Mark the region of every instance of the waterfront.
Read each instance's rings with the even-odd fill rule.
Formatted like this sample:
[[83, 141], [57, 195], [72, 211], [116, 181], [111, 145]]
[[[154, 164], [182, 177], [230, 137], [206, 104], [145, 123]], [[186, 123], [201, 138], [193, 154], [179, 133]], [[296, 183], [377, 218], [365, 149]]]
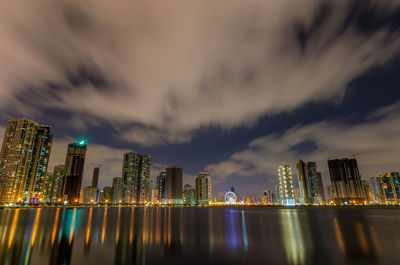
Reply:
[[400, 259], [400, 230], [398, 226], [400, 219], [400, 211], [396, 209], [309, 209], [193, 208], [168, 207], [150, 208], [116, 208], [92, 208], [6, 209], [0, 210], [0, 264], [184, 264], [340, 264], [394, 264]]

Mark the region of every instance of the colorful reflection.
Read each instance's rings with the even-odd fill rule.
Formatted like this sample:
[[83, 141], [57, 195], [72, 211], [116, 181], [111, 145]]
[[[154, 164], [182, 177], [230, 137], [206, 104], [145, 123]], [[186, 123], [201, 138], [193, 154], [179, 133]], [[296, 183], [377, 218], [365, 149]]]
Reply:
[[399, 218], [383, 218], [377, 213], [370, 216], [350, 211], [343, 213], [339, 211], [323, 212], [293, 209], [273, 210], [221, 209], [166, 207], [153, 208], [133, 207], [121, 208], [117, 207], [95, 208], [21, 209], [10, 209], [0, 210], [0, 265], [11, 264], [80, 264], [90, 265], [99, 264], [206, 264], [211, 261], [215, 264], [308, 264], [390, 264], [396, 264], [394, 258], [399, 256], [396, 243], [398, 233], [387, 233], [398, 226]]

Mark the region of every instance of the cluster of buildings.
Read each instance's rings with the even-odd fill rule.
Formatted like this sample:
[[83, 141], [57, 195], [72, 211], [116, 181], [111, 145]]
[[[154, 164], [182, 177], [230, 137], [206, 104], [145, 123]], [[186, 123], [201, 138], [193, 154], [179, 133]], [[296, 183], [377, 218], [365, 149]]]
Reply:
[[38, 204], [42, 203], [51, 204], [70, 204], [75, 203], [94, 204], [98, 203], [111, 204], [169, 204], [208, 205], [214, 203], [280, 205], [286, 205], [355, 204], [369, 204], [373, 203], [388, 204], [400, 203], [400, 177], [398, 172], [379, 174], [368, 181], [361, 179], [356, 158], [329, 159], [328, 164], [330, 177], [332, 185], [327, 187], [328, 200], [325, 196], [321, 172], [317, 170], [316, 162], [299, 160], [296, 165], [298, 185], [294, 184], [292, 171], [289, 165], [279, 166], [278, 170], [279, 184], [275, 185], [275, 190], [263, 190], [262, 195], [246, 196], [239, 196], [232, 187], [230, 192], [220, 192], [214, 202], [212, 196], [212, 176], [206, 172], [200, 172], [195, 180], [194, 187], [188, 184], [183, 186], [183, 169], [176, 166], [162, 170], [154, 182], [150, 178], [150, 170], [151, 156], [129, 152], [124, 154], [122, 162], [122, 176], [113, 178], [112, 185], [99, 189], [98, 185], [101, 165], [93, 168], [92, 185], [81, 189], [87, 146], [85, 140], [81, 140], [68, 144], [65, 163], [54, 167], [52, 172], [48, 170], [48, 166], [52, 145], [53, 133], [50, 127], [27, 119], [16, 119], [8, 121], [0, 154], [0, 204]]
[[298, 181], [298, 188], [294, 188], [291, 169], [289, 165], [283, 165], [278, 168], [279, 184], [275, 186], [275, 191], [267, 190], [263, 191], [261, 198], [261, 204], [302, 205], [341, 204], [341, 205], [360, 204], [396, 204], [400, 203], [400, 181], [399, 172], [394, 172], [383, 174], [379, 174], [375, 177], [370, 178], [370, 181], [363, 180], [359, 171], [357, 160], [354, 158], [328, 159], [328, 165], [330, 177], [332, 185], [327, 187], [328, 193], [328, 197], [326, 200], [321, 172], [317, 170], [316, 162], [311, 161], [307, 162], [299, 160], [296, 165]]
[[211, 175], [206, 172], [200, 172], [197, 178], [194, 189], [189, 185], [183, 186], [183, 169], [176, 166], [161, 171], [155, 183], [150, 180], [150, 168], [151, 156], [129, 152], [124, 154], [122, 164], [122, 176], [113, 178], [112, 186], [107, 186], [100, 190], [98, 186], [100, 171], [100, 165], [93, 168], [92, 185], [81, 189], [87, 148], [86, 140], [81, 140], [68, 144], [65, 164], [55, 166], [52, 173], [48, 170], [53, 138], [53, 133], [49, 125], [41, 125], [36, 122], [25, 119], [8, 120], [0, 155], [0, 204], [39, 204], [43, 203], [50, 204], [65, 204], [78, 203], [93, 204], [97, 203], [132, 204], [146, 204], [150, 203], [171, 204], [210, 204], [212, 200], [212, 188]]

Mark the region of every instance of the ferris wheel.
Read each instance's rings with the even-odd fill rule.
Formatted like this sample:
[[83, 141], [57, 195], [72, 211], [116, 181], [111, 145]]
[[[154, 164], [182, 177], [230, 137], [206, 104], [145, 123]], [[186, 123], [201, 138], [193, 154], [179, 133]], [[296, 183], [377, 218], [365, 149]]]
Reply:
[[231, 191], [230, 191], [225, 194], [225, 203], [228, 205], [236, 204], [237, 200], [237, 197], [235, 193]]

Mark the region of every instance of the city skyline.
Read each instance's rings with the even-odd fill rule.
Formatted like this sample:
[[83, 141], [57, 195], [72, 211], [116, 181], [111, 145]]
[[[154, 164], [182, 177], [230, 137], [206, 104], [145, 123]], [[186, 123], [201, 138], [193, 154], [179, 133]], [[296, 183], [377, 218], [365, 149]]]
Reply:
[[[327, 157], [357, 157], [362, 178], [366, 180], [380, 172], [398, 171], [400, 162], [397, 155], [400, 145], [400, 106], [398, 86], [400, 79], [398, 75], [400, 46], [398, 14], [399, 7], [391, 1], [321, 1], [306, 0], [302, 3], [287, 1], [233, 1], [228, 11], [217, 16], [213, 11], [225, 9], [222, 3], [186, 3], [181, 0], [173, 0], [171, 4], [121, 3], [116, 10], [105, 1], [82, 3], [52, 3], [44, 1], [43, 5], [10, 3], [0, 11], [1, 34], [4, 45], [0, 51], [2, 73], [0, 77], [0, 139], [4, 135], [6, 120], [25, 117], [43, 124], [50, 124], [55, 133], [50, 168], [65, 162], [64, 146], [78, 138], [86, 138], [90, 146], [82, 186], [89, 186], [93, 166], [103, 164], [99, 186], [110, 186], [114, 177], [120, 176], [119, 158], [126, 152], [152, 154], [151, 179], [155, 179], [161, 169], [177, 164], [184, 167], [184, 184], [193, 184], [198, 172], [205, 171], [212, 173], [215, 194], [235, 186], [243, 194], [259, 193], [260, 187], [271, 189], [276, 182], [276, 168], [285, 162], [294, 169], [298, 160], [315, 161], [325, 184], [329, 181]], [[146, 28], [145, 33], [129, 28], [138, 23]], [[137, 10], [137, 17], [128, 15], [124, 10]]]

